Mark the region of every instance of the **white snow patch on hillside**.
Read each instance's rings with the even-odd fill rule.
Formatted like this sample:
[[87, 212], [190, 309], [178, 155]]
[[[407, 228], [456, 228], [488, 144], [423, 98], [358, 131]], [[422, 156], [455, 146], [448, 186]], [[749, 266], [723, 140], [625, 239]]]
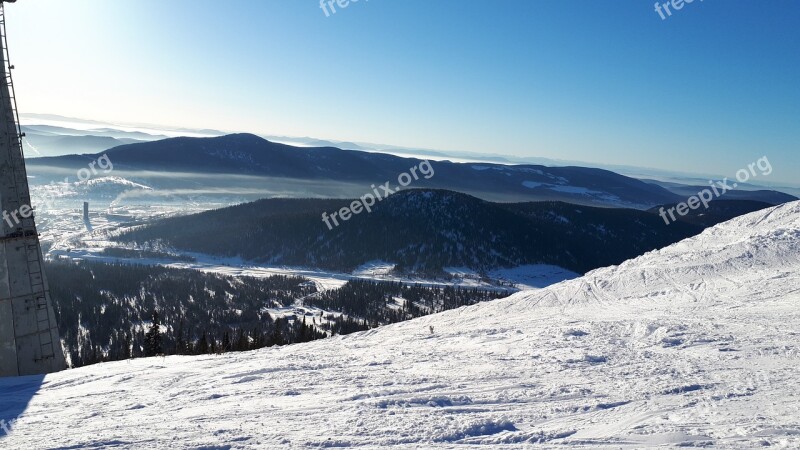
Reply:
[[360, 266], [355, 270], [353, 271], [353, 275], [357, 277], [363, 277], [386, 276], [390, 275], [397, 265], [394, 263], [383, 261], [371, 261]]
[[76, 185], [88, 186], [89, 187], [94, 187], [106, 185], [114, 185], [145, 190], [153, 190], [151, 187], [138, 183], [129, 180], [118, 176], [108, 176], [106, 177], [100, 177], [78, 182]]
[[[800, 338], [800, 201], [735, 219], [663, 250], [550, 287], [366, 332], [302, 345], [221, 356], [155, 358], [97, 365], [47, 376], [0, 446], [15, 449], [67, 448], [170, 449], [209, 448], [478, 448], [520, 449], [536, 444], [548, 448], [640, 448], [687, 446], [723, 448], [800, 447]], [[0, 412], [14, 409], [25, 384], [27, 379], [0, 379]]]
[[517, 289], [522, 290], [540, 289], [563, 281], [580, 277], [580, 274], [562, 268], [557, 266], [541, 264], [539, 265], [528, 265], [520, 266], [508, 269], [498, 269], [490, 271], [488, 274], [490, 278], [499, 280], [510, 284]]
[[480, 274], [476, 271], [467, 267], [444, 267], [443, 270], [446, 273], [455, 277], [464, 278], [480, 279], [481, 278]]
[[549, 185], [544, 183], [529, 181], [523, 181], [522, 183], [524, 187], [530, 188], [532, 189], [544, 186], [547, 187], [551, 185]]

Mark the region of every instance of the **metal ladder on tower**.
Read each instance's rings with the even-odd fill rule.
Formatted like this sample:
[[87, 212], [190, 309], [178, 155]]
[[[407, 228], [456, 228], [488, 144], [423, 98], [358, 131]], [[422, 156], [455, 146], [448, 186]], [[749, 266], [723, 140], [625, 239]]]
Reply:
[[[55, 344], [52, 339], [52, 326], [46, 289], [38, 237], [35, 231], [35, 217], [31, 216], [29, 224], [29, 230], [23, 226], [22, 244], [25, 252], [28, 269], [29, 284], [31, 292], [30, 297], [26, 302], [26, 309], [34, 308], [37, 334], [41, 351], [39, 360], [51, 359], [55, 357]], [[26, 188], [20, 193], [20, 186], [27, 187], [27, 175], [24, 164], [24, 157], [22, 143], [23, 134], [20, 125], [12, 74], [13, 66], [10, 62], [7, 40], [4, 5], [0, 1], [0, 50], [3, 56], [5, 67], [5, 83], [7, 88], [16, 137], [16, 143], [11, 137], [11, 132], [7, 133], [9, 148], [19, 150], [18, 159], [20, 167], [12, 167], [12, 183], [11, 190], [16, 193], [17, 206], [20, 207], [31, 201], [29, 193]]]
[[35, 237], [30, 237], [25, 240], [25, 250], [29, 267], [29, 273], [31, 293], [32, 297], [30, 301], [34, 304], [28, 307], [34, 307], [37, 326], [37, 331], [41, 352], [40, 359], [47, 359], [54, 358], [55, 354], [55, 349], [51, 331], [52, 326], [44, 278], [42, 262], [40, 258], [39, 246]]

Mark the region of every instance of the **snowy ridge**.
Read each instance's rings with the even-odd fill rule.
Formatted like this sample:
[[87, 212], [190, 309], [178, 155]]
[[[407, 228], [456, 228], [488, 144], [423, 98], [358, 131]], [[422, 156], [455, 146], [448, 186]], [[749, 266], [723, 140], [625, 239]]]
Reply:
[[[746, 448], [770, 445], [785, 448], [800, 447], [800, 309], [800, 201], [738, 218], [668, 248], [548, 288], [362, 333], [302, 345], [217, 357], [175, 357], [137, 360], [93, 366], [48, 376], [17, 421], [10, 436], [0, 439], [3, 448], [248, 448], [478, 448], [624, 448], [683, 447]], [[21, 381], [0, 380], [0, 398], [6, 398]]]
[[[525, 309], [534, 303], [540, 306], [577, 305], [592, 303], [603, 303], [612, 297], [618, 301], [641, 300], [642, 290], [650, 292], [644, 299], [648, 303], [667, 295], [669, 302], [702, 301], [709, 287], [703, 283], [704, 278], [735, 277], [741, 280], [761, 280], [763, 276], [774, 273], [775, 269], [796, 266], [800, 260], [800, 202], [795, 202], [740, 217], [706, 230], [701, 234], [660, 250], [653, 251], [619, 265], [595, 270], [578, 280], [552, 288], [540, 294], [520, 293], [507, 300]], [[685, 285], [687, 281], [699, 283], [696, 288], [684, 289], [676, 288], [676, 284]]]
[[91, 187], [107, 185], [115, 185], [132, 188], [147, 190], [154, 190], [150, 187], [139, 183], [134, 182], [118, 176], [108, 176], [104, 177], [94, 178], [77, 183], [77, 185], [84, 185], [88, 187]]

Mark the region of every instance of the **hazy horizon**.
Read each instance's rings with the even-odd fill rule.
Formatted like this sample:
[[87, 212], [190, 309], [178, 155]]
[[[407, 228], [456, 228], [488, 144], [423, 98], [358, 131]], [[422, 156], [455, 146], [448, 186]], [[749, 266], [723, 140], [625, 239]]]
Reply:
[[[429, 149], [413, 149], [394, 146], [389, 143], [377, 143], [355, 142], [354, 144], [365, 147], [349, 149], [390, 154], [407, 157], [415, 157], [433, 160], [447, 160], [455, 162], [466, 162], [504, 164], [529, 164], [549, 166], [564, 166], [573, 165], [600, 168], [615, 171], [621, 174], [645, 180], [703, 185], [709, 180], [720, 179], [734, 174], [705, 174], [626, 165], [616, 165], [578, 161], [531, 157], [522, 157], [499, 153], [464, 152], [455, 150]], [[171, 127], [166, 125], [139, 123], [119, 123], [105, 122], [88, 118], [77, 118], [45, 113], [20, 113], [23, 126], [43, 125], [61, 127], [72, 127], [77, 130], [95, 130], [99, 127], [114, 127], [120, 130], [172, 137], [213, 137], [217, 135], [240, 133], [255, 134], [272, 141], [302, 147], [310, 146], [303, 140], [315, 140], [322, 143], [329, 142], [334, 145], [348, 141], [329, 140], [324, 137], [312, 136], [273, 136], [255, 133], [244, 130], [205, 130]], [[781, 182], [763, 178], [755, 182], [741, 185], [746, 189], [775, 189], [791, 195], [800, 196], [800, 183], [791, 181]]]

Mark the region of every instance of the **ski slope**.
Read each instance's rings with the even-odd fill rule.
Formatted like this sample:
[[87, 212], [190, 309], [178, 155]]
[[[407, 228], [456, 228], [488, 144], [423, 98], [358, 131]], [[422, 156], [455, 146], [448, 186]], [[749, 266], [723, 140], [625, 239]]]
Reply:
[[70, 448], [242, 449], [355, 447], [360, 448], [617, 448], [688, 447], [749, 448], [754, 447], [799, 448], [800, 439], [800, 201], [738, 218], [660, 251], [547, 288], [358, 334], [295, 346], [214, 357], [169, 357], [104, 364], [47, 376], [39, 388], [31, 389], [26, 379], [0, 380], [0, 414], [23, 400], [20, 392], [37, 391], [0, 447], [12, 449]]

